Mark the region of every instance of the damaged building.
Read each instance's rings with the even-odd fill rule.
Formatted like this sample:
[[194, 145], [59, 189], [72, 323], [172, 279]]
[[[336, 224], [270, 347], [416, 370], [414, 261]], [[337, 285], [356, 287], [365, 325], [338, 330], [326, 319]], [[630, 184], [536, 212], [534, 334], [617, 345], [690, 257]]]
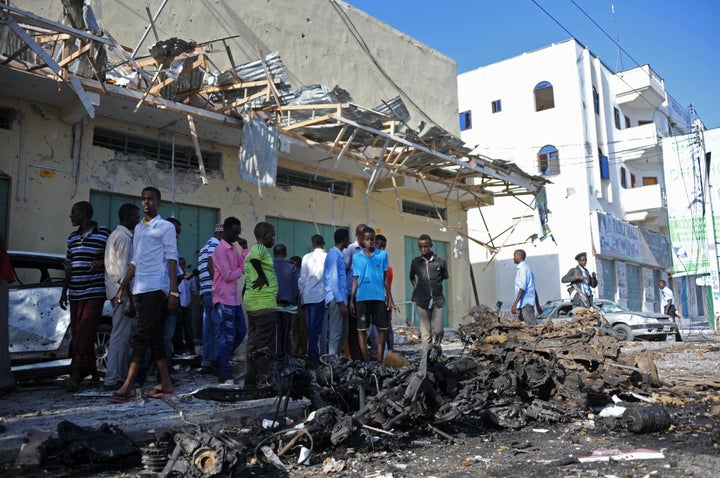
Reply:
[[457, 325], [475, 302], [468, 255], [467, 210], [491, 202], [494, 196], [524, 195], [530, 203], [545, 181], [508, 164], [474, 156], [458, 137], [455, 62], [341, 1], [268, 2], [259, 8], [255, 2], [235, 0], [207, 4], [187, 1], [157, 2], [148, 8], [115, 2], [92, 5], [77, 1], [41, 2], [23, 2], [23, 11], [10, 5], [1, 7], [0, 139], [5, 146], [0, 165], [1, 228], [10, 249], [63, 253], [70, 224], [67, 216], [73, 202], [90, 200], [98, 222], [114, 228], [120, 203], [136, 201], [143, 186], [154, 185], [163, 192], [162, 217], [174, 216], [183, 223], [179, 252], [190, 264], [218, 221], [233, 214], [242, 221], [247, 238], [255, 223], [265, 220], [276, 225], [277, 242], [287, 244], [289, 256], [309, 252], [311, 235], [320, 232], [331, 245], [333, 229], [367, 223], [385, 235], [396, 278], [392, 289], [397, 302], [405, 304], [404, 316], [413, 319], [407, 272], [419, 234], [431, 234], [437, 253], [449, 259], [447, 325]]

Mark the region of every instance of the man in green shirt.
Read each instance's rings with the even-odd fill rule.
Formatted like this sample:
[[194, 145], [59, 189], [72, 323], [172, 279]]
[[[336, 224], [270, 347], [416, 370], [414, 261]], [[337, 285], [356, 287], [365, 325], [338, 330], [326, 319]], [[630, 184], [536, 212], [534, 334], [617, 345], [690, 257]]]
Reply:
[[250, 249], [245, 261], [245, 274], [246, 282], [243, 303], [248, 323], [244, 389], [255, 389], [258, 385], [258, 379], [267, 374], [269, 359], [266, 355], [261, 357], [257, 352], [266, 348], [272, 353], [275, 349], [278, 283], [274, 269], [273, 258], [269, 250], [273, 247], [275, 240], [275, 231], [273, 225], [266, 222], [260, 222], [255, 226], [254, 233], [257, 243]]

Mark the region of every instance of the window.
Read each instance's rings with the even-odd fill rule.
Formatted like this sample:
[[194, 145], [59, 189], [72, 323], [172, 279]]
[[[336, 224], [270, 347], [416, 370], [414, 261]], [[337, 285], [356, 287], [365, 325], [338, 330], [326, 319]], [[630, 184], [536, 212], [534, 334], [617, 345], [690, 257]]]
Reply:
[[639, 120], [638, 122], [638, 126], [640, 126], [653, 123], [653, 121], [645, 120]]
[[625, 121], [625, 128], [629, 128], [631, 127], [631, 123], [629, 117], [627, 116], [624, 117]]
[[544, 81], [537, 84], [534, 89], [534, 94], [536, 111], [541, 111], [554, 108], [554, 102], [553, 87], [548, 81]]
[[600, 106], [599, 101], [599, 95], [597, 90], [593, 85], [592, 90], [592, 95], [593, 101], [594, 111], [596, 115], [599, 115]]
[[502, 109], [501, 100], [496, 100], [491, 103], [492, 113], [497, 113], [502, 111]]
[[461, 131], [467, 130], [472, 128], [472, 124], [471, 111], [466, 111], [459, 114], [460, 128]]
[[0, 108], [0, 129], [11, 129], [12, 122], [13, 122], [16, 116], [15, 110], [8, 108]]
[[444, 221], [447, 217], [447, 213], [445, 208], [437, 208], [431, 205], [416, 203], [411, 201], [403, 200], [402, 203], [402, 212], [420, 216], [434, 218], [438, 218], [438, 213]]
[[636, 186], [636, 178], [634, 173], [631, 173], [630, 178], [630, 186], [631, 188], [635, 188]]
[[658, 178], [656, 177], [643, 177], [642, 180], [642, 185], [645, 186], [655, 185], [658, 184]]
[[558, 151], [553, 145], [547, 145], [540, 149], [538, 156], [538, 170], [541, 175], [551, 175], [560, 173]]
[[621, 129], [620, 117], [620, 113], [618, 109], [615, 106], [614, 111], [614, 121], [616, 129]]
[[627, 188], [627, 173], [625, 168], [621, 166], [620, 171], [620, 179], [621, 187], [623, 188]]
[[[94, 131], [93, 145], [110, 149], [128, 155], [138, 156], [157, 161], [161, 163], [169, 164], [173, 162], [173, 144], [146, 137], [108, 129], [96, 127]], [[198, 159], [195, 153], [195, 147], [185, 146], [175, 144], [174, 149], [174, 163], [176, 167], [187, 168], [195, 170], [199, 169]], [[206, 171], [220, 171], [222, 164], [222, 153], [201, 150], [204, 164]]]
[[608, 180], [610, 179], [609, 174], [609, 164], [608, 157], [602, 154], [604, 153], [602, 151], [599, 147], [598, 150], [600, 169], [601, 179]]
[[277, 167], [276, 186], [282, 188], [299, 187], [321, 191], [330, 192], [348, 197], [353, 197], [353, 186], [352, 182], [346, 181], [341, 181], [328, 177], [285, 168]]

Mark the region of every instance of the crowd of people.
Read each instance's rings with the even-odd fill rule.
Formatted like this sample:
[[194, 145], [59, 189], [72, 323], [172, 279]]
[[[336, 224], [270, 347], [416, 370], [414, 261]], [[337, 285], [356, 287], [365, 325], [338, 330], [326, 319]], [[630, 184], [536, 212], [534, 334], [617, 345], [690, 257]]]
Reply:
[[[333, 247], [326, 252], [324, 236], [317, 234], [310, 237], [310, 252], [301, 257], [287, 258], [287, 246], [277, 243], [274, 225], [261, 221], [254, 226], [254, 245], [241, 237], [242, 222], [232, 215], [216, 226], [212, 235], [199, 251], [196, 272], [179, 256], [177, 242], [183, 226], [177, 219], [160, 217], [161, 193], [156, 187], [143, 188], [139, 207], [127, 202], [118, 209], [119, 226], [112, 232], [93, 221], [93, 209], [88, 201], [74, 203], [69, 217], [76, 228], [68, 237], [66, 276], [59, 306], [70, 309], [72, 337], [70, 374], [65, 383], [67, 389], [75, 392], [86, 377], [98, 377], [93, 344], [106, 298], [114, 305], [104, 387], [114, 392], [109, 400], [120, 403], [133, 399], [133, 392], [154, 372], [159, 383], [145, 394], [154, 398], [173, 394], [175, 382], [167, 362], [174, 356], [196, 354], [191, 307], [196, 297], [201, 307], [202, 356], [198, 372], [215, 376], [220, 383], [242, 381], [246, 390], [269, 386], [269, 362], [291, 355], [304, 361], [307, 369], [316, 369], [324, 355], [345, 356], [357, 360], [382, 362], [387, 352], [394, 350], [393, 312], [400, 312], [392, 297], [392, 269], [387, 251], [388, 239], [365, 224], [357, 224], [354, 243], [347, 228], [335, 229]], [[443, 281], [449, 279], [446, 261], [432, 252], [432, 238], [422, 234], [417, 241], [420, 255], [413, 260], [409, 274], [419, 322], [423, 347], [440, 344], [443, 336]], [[234, 352], [245, 339], [244, 377], [234, 377], [230, 362]]]

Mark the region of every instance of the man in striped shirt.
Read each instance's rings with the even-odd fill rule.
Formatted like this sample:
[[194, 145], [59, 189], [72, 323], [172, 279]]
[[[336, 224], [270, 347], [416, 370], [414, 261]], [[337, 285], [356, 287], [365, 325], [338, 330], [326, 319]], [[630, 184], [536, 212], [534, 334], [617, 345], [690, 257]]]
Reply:
[[106, 227], [100, 226], [92, 219], [94, 210], [88, 201], [79, 201], [72, 206], [70, 217], [73, 226], [77, 226], [76, 230], [71, 233], [67, 241], [66, 270], [65, 280], [59, 303], [60, 307], [64, 310], [70, 305], [71, 348], [71, 356], [70, 375], [65, 384], [68, 391], [74, 392], [78, 390], [80, 382], [88, 375], [97, 376], [97, 370], [94, 343], [106, 295], [105, 288], [104, 254], [110, 230]]
[[202, 320], [202, 358], [200, 372], [204, 374], [210, 374], [214, 372], [213, 368], [217, 368], [217, 337], [214, 328], [213, 316], [214, 312], [212, 293], [212, 287], [214, 272], [212, 261], [213, 252], [220, 242], [223, 232], [223, 224], [216, 224], [213, 234], [201, 249], [198, 256], [199, 286], [199, 295], [203, 309]]

